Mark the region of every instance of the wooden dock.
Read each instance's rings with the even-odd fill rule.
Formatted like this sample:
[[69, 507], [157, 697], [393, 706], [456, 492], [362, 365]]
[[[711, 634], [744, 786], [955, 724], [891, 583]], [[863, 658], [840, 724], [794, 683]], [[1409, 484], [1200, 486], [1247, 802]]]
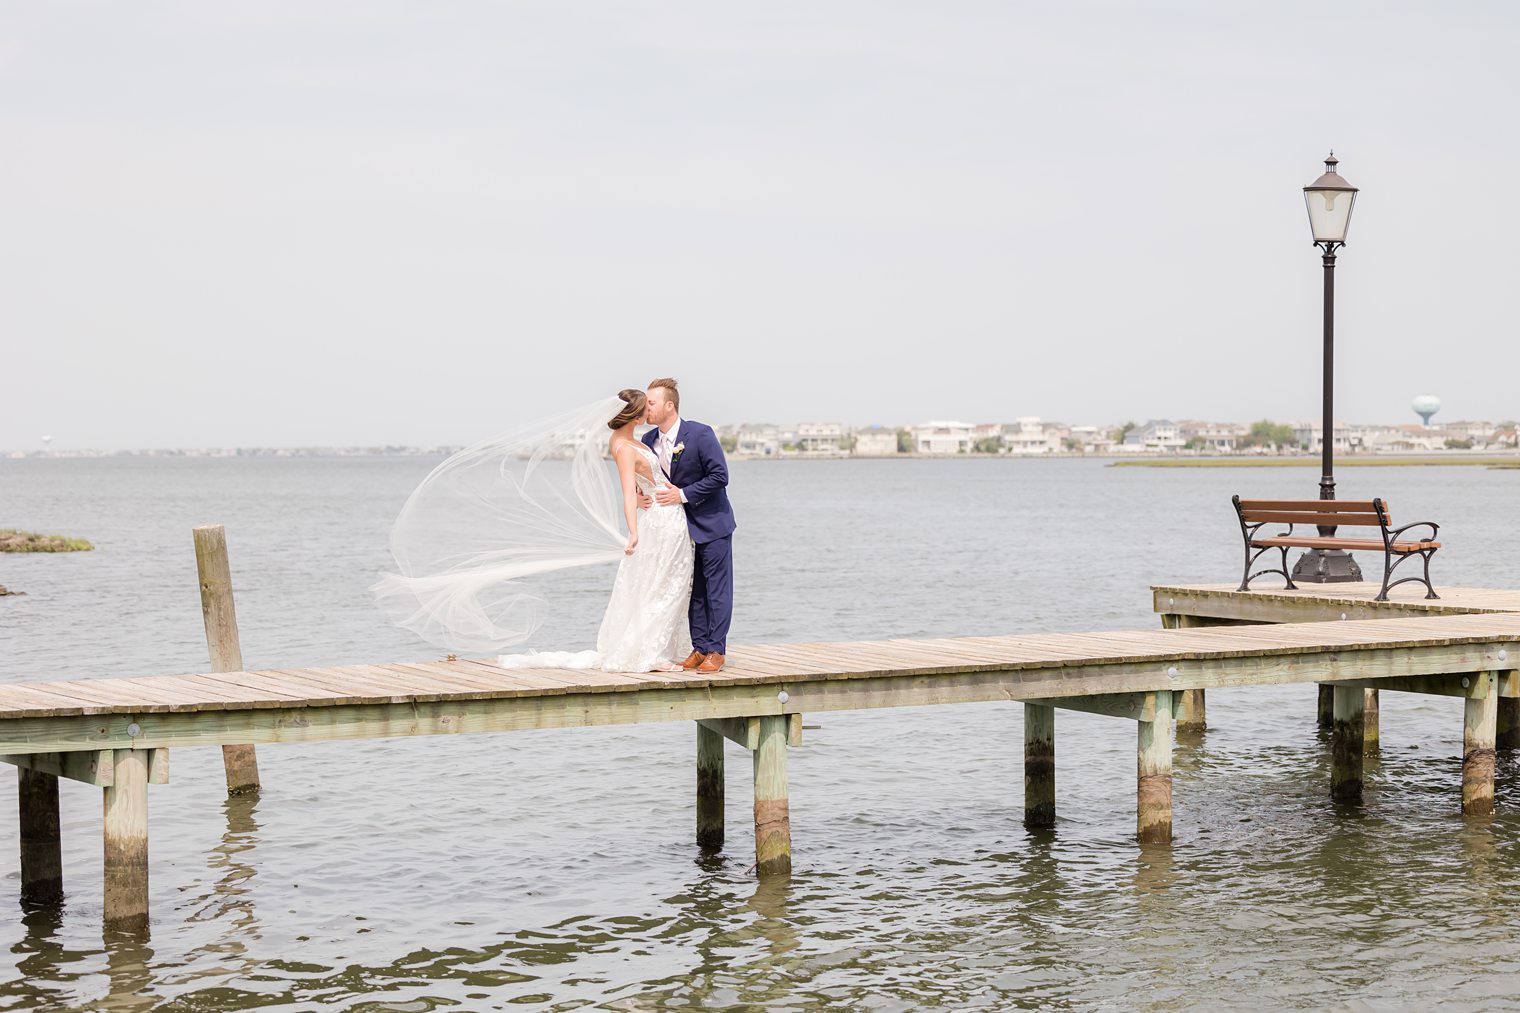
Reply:
[[[1293, 590], [1264, 586], [1242, 593], [1236, 584], [1152, 586], [1153, 606], [1166, 628], [1194, 628], [1227, 625], [1342, 621], [1427, 616], [1520, 613], [1520, 590], [1442, 587], [1439, 599], [1426, 599], [1424, 589], [1409, 585], [1394, 589], [1388, 602], [1375, 601], [1381, 585], [1375, 582], [1349, 582], [1330, 584], [1303, 584]], [[1520, 698], [1500, 697], [1497, 736], [1500, 749], [1520, 748]], [[1178, 721], [1178, 730], [1201, 731], [1206, 727], [1206, 692], [1201, 689], [1184, 693]], [[1365, 752], [1376, 753], [1380, 743], [1380, 700], [1378, 690], [1370, 689], [1365, 693], [1363, 721]], [[1334, 724], [1332, 690], [1328, 685], [1319, 687], [1317, 715], [1320, 726], [1327, 728]]]
[[[800, 744], [803, 713], [980, 702], [1021, 702], [1024, 714], [1025, 821], [1048, 827], [1056, 814], [1054, 764], [1057, 709], [1088, 712], [1136, 722], [1136, 835], [1141, 842], [1168, 842], [1172, 834], [1173, 726], [1187, 691], [1317, 683], [1333, 686], [1334, 714], [1331, 797], [1355, 800], [1361, 793], [1363, 691], [1378, 687], [1465, 698], [1462, 811], [1491, 812], [1498, 698], [1520, 698], [1520, 614], [1496, 610], [1311, 622], [1111, 632], [737, 646], [724, 671], [636, 674], [499, 668], [489, 661], [455, 660], [23, 683], [0, 686], [0, 757], [20, 770], [21, 891], [25, 903], [52, 903], [63, 894], [57, 805], [59, 778], [98, 786], [104, 797], [105, 919], [108, 927], [140, 931], [148, 921], [148, 786], [169, 783], [169, 752], [185, 746], [223, 746], [230, 791], [258, 790], [254, 748], [264, 744], [478, 733], [667, 721], [694, 723], [696, 838], [705, 849], [724, 846], [725, 742], [750, 753], [756, 865], [762, 877], [790, 872], [792, 859], [787, 750]], [[240, 663], [220, 529], [198, 529], [204, 611], [214, 670]]]

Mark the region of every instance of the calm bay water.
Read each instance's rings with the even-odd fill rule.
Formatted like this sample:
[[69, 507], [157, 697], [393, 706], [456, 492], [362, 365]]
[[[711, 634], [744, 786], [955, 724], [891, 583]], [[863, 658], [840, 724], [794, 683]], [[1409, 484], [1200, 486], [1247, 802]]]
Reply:
[[[1142, 849], [1133, 842], [1134, 732], [1131, 723], [1063, 712], [1058, 719], [1058, 827], [1026, 833], [1021, 821], [1021, 708], [1011, 704], [812, 715], [805, 745], [789, 754], [795, 873], [788, 882], [757, 884], [751, 873], [748, 759], [729, 751], [729, 851], [703, 859], [692, 841], [694, 733], [683, 724], [259, 748], [264, 790], [257, 799], [225, 799], [217, 750], [176, 750], [171, 784], [151, 790], [153, 931], [146, 942], [102, 942], [99, 790], [65, 782], [61, 788], [67, 904], [59, 913], [23, 915], [16, 903], [15, 778], [0, 776], [0, 947], [0, 1010], [463, 1009], [852, 1008], [1408, 1008], [1455, 1000], [1470, 1008], [1512, 1008], [1519, 963], [1509, 912], [1520, 885], [1520, 768], [1501, 758], [1496, 817], [1460, 817], [1460, 702], [1385, 694], [1382, 757], [1369, 763], [1365, 805], [1345, 810], [1328, 802], [1328, 749], [1315, 730], [1312, 689], [1212, 691], [1207, 735], [1177, 744], [1174, 845]], [[1228, 496], [1314, 496], [1315, 469], [1118, 470], [1090, 461], [736, 462], [736, 642], [1152, 628], [1148, 584], [1235, 580], [1239, 539]], [[194, 672], [206, 666], [190, 527], [226, 523], [246, 664], [278, 667], [437, 657], [436, 651], [382, 621], [365, 588], [384, 565], [389, 521], [432, 459], [182, 459], [0, 460], [0, 524], [90, 537], [95, 553], [0, 557], [0, 582], [28, 595], [0, 600], [0, 681]], [[1388, 497], [1398, 519], [1443, 522], [1437, 583], [1512, 587], [1520, 572], [1513, 508], [1520, 472], [1444, 467], [1344, 469], [1342, 498]], [[535, 646], [589, 646], [611, 578], [610, 569], [561, 574], [553, 591], [563, 611]]]

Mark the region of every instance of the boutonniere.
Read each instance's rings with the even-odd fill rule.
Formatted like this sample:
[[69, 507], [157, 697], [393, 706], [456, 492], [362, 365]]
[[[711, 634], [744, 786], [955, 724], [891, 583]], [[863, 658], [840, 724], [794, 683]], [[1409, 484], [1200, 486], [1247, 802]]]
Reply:
[[681, 455], [685, 448], [684, 442], [680, 442], [675, 445], [672, 450], [672, 462]]

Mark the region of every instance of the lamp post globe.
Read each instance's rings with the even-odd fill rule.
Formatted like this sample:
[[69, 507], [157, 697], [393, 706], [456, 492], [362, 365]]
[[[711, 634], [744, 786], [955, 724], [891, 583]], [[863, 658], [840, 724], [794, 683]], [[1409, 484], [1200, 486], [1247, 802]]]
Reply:
[[[1319, 499], [1335, 500], [1335, 483], [1333, 471], [1334, 425], [1333, 402], [1334, 345], [1333, 340], [1334, 304], [1334, 271], [1337, 251], [1345, 242], [1352, 211], [1358, 191], [1337, 172], [1338, 161], [1332, 151], [1326, 159], [1324, 174], [1303, 189], [1314, 243], [1322, 252], [1323, 280], [1322, 473], [1319, 485]], [[1344, 550], [1315, 548], [1305, 552], [1295, 564], [1292, 578], [1295, 582], [1322, 583], [1361, 581], [1362, 575], [1353, 558]], [[1319, 535], [1332, 538], [1337, 528], [1333, 526], [1319, 526]]]
[[1337, 171], [1338, 162], [1332, 151], [1325, 161], [1325, 172], [1309, 186], [1303, 187], [1314, 243], [1318, 245], [1333, 244], [1337, 246], [1344, 244], [1358, 188], [1350, 185]]

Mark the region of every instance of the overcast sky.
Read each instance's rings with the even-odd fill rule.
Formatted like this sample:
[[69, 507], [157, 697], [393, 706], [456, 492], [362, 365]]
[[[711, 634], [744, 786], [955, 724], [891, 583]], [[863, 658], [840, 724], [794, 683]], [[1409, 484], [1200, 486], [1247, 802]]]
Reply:
[[1414, 421], [1409, 398], [1427, 390], [1445, 399], [1439, 420], [1519, 416], [1515, 321], [1520, 4], [929, 2], [456, 3], [6, 3], [0, 4], [0, 371], [0, 448], [77, 447], [461, 443], [667, 373], [681, 378], [687, 416], [706, 421], [1000, 421], [1031, 414], [1078, 424], [1161, 417], [1312, 419], [1319, 411], [1320, 271], [1301, 197], [1331, 145], [1360, 195], [1338, 275], [1339, 403], [1349, 421]]

